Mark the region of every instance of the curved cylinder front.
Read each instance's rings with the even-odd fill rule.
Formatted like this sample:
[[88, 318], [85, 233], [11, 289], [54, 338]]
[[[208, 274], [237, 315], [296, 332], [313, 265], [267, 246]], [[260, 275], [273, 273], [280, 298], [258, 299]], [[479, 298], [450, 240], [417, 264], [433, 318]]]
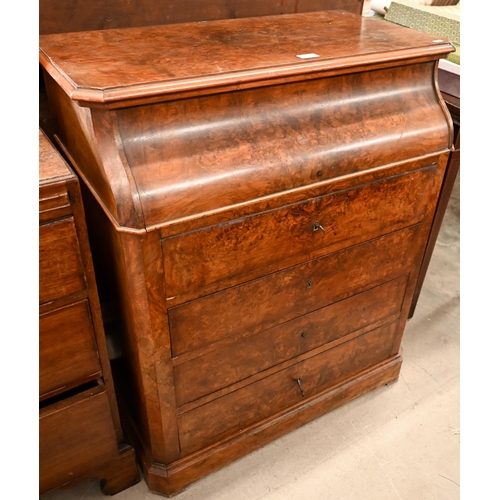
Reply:
[[450, 146], [450, 125], [435, 87], [434, 72], [436, 62], [429, 62], [286, 84], [210, 95], [117, 110], [117, 121], [124, 154], [130, 167], [141, 204], [146, 227], [159, 225], [302, 187], [333, 178], [445, 150]]

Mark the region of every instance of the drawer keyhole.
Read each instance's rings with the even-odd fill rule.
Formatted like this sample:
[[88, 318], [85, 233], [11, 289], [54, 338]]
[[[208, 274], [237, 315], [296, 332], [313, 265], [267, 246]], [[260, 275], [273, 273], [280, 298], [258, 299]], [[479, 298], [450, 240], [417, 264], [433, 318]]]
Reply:
[[312, 288], [313, 283], [311, 282], [313, 281], [308, 281], [307, 283], [307, 287], [308, 289]]
[[300, 378], [299, 378], [297, 379], [296, 380], [297, 384], [301, 393], [302, 397], [306, 397], [305, 396], [301, 382]]
[[313, 231], [317, 231], [320, 230], [324, 233], [326, 234], [326, 230], [324, 228], [320, 223], [319, 221], [315, 221], [313, 227]]
[[302, 340], [303, 339], [306, 337], [306, 333], [304, 332], [302, 332], [300, 336]]

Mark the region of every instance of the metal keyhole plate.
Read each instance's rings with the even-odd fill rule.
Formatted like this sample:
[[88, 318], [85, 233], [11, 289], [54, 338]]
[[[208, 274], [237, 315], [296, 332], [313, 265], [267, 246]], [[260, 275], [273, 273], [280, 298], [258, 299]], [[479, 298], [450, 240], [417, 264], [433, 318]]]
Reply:
[[313, 227], [313, 231], [317, 231], [320, 230], [324, 233], [326, 234], [326, 230], [324, 228], [320, 223], [319, 221], [315, 221]]

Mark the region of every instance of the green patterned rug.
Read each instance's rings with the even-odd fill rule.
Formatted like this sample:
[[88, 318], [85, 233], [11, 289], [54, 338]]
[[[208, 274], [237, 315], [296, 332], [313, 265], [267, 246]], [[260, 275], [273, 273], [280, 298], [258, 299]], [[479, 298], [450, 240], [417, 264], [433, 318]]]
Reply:
[[450, 62], [460, 65], [460, 3], [453, 6], [425, 6], [415, 3], [410, 0], [398, 0], [391, 3], [385, 16], [376, 13], [374, 17], [381, 18], [397, 24], [448, 39], [454, 45], [456, 52], [449, 54], [447, 58]]

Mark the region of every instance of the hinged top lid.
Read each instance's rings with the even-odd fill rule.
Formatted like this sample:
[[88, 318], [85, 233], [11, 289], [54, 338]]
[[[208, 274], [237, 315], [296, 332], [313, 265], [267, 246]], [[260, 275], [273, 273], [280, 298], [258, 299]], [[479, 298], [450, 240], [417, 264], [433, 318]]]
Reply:
[[252, 82], [293, 80], [313, 73], [338, 71], [371, 65], [418, 58], [437, 59], [455, 50], [450, 43], [435, 36], [342, 11], [321, 12], [132, 28], [46, 35], [40, 37], [40, 59], [43, 66], [71, 98], [83, 105], [108, 104], [120, 105], [119, 102], [163, 96], [166, 100], [169, 94], [183, 92], [211, 93], [218, 88], [232, 86], [237, 88], [252, 86]]

